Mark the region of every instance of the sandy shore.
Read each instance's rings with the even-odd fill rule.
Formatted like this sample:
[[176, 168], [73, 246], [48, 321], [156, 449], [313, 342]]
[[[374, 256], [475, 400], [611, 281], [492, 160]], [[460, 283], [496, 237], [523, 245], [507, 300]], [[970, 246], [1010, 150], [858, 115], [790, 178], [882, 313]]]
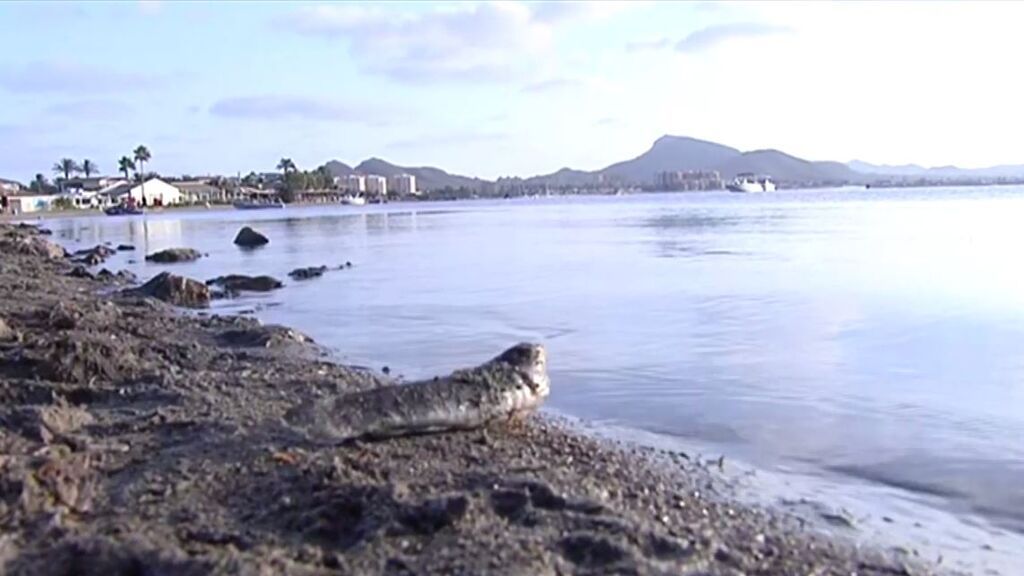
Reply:
[[550, 417], [535, 417], [520, 427], [414, 437], [342, 447], [316, 446], [285, 424], [281, 415], [299, 402], [382, 385], [386, 376], [331, 363], [325, 352], [292, 331], [262, 326], [251, 318], [187, 314], [153, 299], [117, 296], [123, 278], [90, 279], [68, 276], [73, 265], [34, 231], [0, 224], [0, 574], [595, 574], [928, 574], [935, 569], [870, 551], [816, 533], [781, 515], [740, 505], [716, 494], [711, 473], [679, 454], [639, 451], [586, 437]]

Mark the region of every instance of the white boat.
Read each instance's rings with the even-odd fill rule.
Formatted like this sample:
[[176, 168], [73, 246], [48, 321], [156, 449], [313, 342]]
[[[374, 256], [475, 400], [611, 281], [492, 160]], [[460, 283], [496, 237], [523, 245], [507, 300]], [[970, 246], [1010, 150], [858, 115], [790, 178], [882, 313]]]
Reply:
[[368, 202], [365, 197], [359, 196], [346, 195], [341, 199], [341, 203], [347, 205], [351, 205], [360, 206], [364, 205]]
[[769, 176], [765, 175], [756, 175], [752, 173], [741, 173], [730, 183], [726, 186], [729, 191], [744, 193], [767, 192], [776, 191], [776, 186]]

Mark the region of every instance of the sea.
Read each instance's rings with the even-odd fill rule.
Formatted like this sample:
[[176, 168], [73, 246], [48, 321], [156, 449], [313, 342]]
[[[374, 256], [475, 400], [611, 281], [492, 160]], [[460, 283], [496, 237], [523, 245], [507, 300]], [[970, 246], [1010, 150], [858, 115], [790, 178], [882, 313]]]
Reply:
[[[144, 280], [165, 269], [202, 280], [229, 273], [274, 275], [287, 283], [282, 290], [215, 302], [214, 313], [244, 313], [305, 331], [344, 362], [383, 370], [411, 381], [483, 362], [517, 341], [541, 341], [548, 349], [553, 392], [545, 409], [573, 420], [584, 431], [724, 463], [720, 473], [732, 479], [739, 497], [807, 518], [821, 529], [968, 573], [1024, 575], [1024, 187], [790, 190], [759, 194], [707, 192], [299, 207], [271, 210], [166, 211], [137, 216], [69, 218], [45, 223], [72, 249], [107, 242], [138, 247], [108, 260], [106, 267], [130, 269]], [[147, 264], [144, 254], [176, 246], [196, 248], [207, 255], [193, 264]], [[243, 251], [231, 242], [245, 224], [271, 238], [264, 248]], [[304, 266], [337, 266], [353, 264], [313, 280], [291, 281], [288, 271]]]

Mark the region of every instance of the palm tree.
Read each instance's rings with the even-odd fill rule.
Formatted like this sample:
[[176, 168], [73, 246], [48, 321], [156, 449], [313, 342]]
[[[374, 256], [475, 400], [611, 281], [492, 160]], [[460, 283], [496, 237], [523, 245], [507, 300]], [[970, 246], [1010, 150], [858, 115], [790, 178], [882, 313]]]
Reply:
[[143, 205], [145, 205], [145, 193], [144, 189], [145, 177], [145, 173], [144, 169], [145, 163], [151, 159], [151, 154], [147, 147], [143, 145], [139, 145], [133, 152], [135, 162], [138, 164], [138, 169], [137, 173], [141, 176], [140, 180], [141, 184], [140, 193], [142, 197]]
[[55, 174], [63, 174], [63, 179], [60, 183], [62, 190], [66, 180], [70, 178], [71, 174], [79, 172], [80, 168], [74, 160], [69, 158], [64, 158], [54, 164], [52, 169]]
[[81, 169], [84, 174], [87, 179], [94, 173], [98, 173], [98, 168], [96, 164], [88, 159], [84, 159], [81, 165]]
[[32, 184], [32, 189], [38, 193], [44, 193], [46, 189], [48, 184], [44, 175], [40, 173], [37, 173], [34, 180]]
[[277, 169], [282, 170], [284, 179], [287, 183], [287, 177], [289, 172], [295, 172], [297, 168], [294, 162], [289, 158], [282, 158], [277, 165]]
[[123, 156], [118, 160], [119, 171], [123, 173], [126, 180], [129, 178], [129, 171], [134, 171], [136, 167], [134, 162], [131, 157]]

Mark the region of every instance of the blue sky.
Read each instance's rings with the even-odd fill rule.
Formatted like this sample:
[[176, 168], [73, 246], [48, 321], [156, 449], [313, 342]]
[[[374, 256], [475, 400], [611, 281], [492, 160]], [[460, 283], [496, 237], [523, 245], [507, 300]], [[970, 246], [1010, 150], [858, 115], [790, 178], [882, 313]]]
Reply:
[[277, 159], [288, 155], [305, 168], [336, 158], [353, 164], [372, 155], [406, 165], [436, 165], [455, 172], [488, 177], [545, 173], [567, 166], [591, 170], [640, 153], [663, 133], [690, 135], [746, 149], [774, 147], [806, 158], [973, 166], [1024, 162], [1020, 146], [1022, 85], [1013, 66], [1024, 41], [1015, 29], [1024, 14], [1018, 4], [840, 4], [631, 2], [353, 3], [237, 2], [0, 3], [0, 165], [0, 176], [27, 180], [62, 157], [89, 158], [111, 173], [118, 158], [142, 142], [153, 151], [153, 169], [174, 174], [232, 173], [274, 169]]

